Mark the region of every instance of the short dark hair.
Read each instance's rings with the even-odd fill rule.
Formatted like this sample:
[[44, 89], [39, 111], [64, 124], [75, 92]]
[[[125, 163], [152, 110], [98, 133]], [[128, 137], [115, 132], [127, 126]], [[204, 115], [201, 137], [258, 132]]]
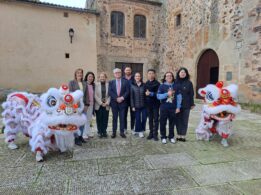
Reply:
[[87, 79], [90, 74], [93, 75], [93, 79], [94, 78], [92, 83], [91, 84], [93, 85], [95, 80], [95, 76], [93, 72], [89, 71], [90, 72], [87, 72], [85, 76], [84, 81], [87, 81]]
[[169, 71], [165, 73], [163, 79], [162, 78], [162, 83], [165, 83], [166, 81], [166, 76], [169, 72], [171, 74], [173, 78], [173, 83], [175, 80], [175, 78], [173, 72]]
[[177, 81], [181, 79], [179, 75], [179, 74], [183, 69], [185, 71], [186, 75], [187, 76], [183, 79], [188, 80], [190, 80], [190, 76], [188, 72], [187, 68], [183, 67], [181, 67], [178, 71], [176, 75], [176, 77]]
[[148, 72], [152, 72], [156, 73], [155, 69], [148, 69], [147, 74]]
[[124, 68], [124, 72], [126, 68], [130, 68], [131, 70], [133, 69], [129, 66], [127, 66]]

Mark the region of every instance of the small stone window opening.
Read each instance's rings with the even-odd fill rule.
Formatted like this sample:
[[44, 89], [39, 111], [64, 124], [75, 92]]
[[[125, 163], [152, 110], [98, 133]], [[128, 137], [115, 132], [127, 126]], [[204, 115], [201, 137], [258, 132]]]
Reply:
[[134, 37], [137, 38], [146, 38], [146, 17], [142, 15], [135, 15], [134, 18]]
[[64, 12], [64, 17], [69, 17], [69, 16], [68, 12]]
[[124, 14], [121, 12], [117, 11], [113, 11], [112, 13], [111, 11], [111, 31], [112, 35], [123, 36], [124, 36]]
[[181, 25], [181, 14], [177, 14], [179, 15], [176, 15], [176, 27], [180, 27]]
[[65, 53], [65, 58], [70, 58], [70, 54], [69, 53]]

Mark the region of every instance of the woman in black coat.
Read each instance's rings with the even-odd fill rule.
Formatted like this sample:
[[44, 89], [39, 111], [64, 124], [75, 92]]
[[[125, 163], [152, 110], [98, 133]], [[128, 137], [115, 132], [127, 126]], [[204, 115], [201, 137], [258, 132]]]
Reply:
[[183, 67], [179, 69], [176, 76], [176, 83], [178, 84], [181, 91], [182, 97], [181, 111], [177, 115], [176, 127], [177, 129], [177, 141], [181, 141], [184, 142], [186, 141], [185, 137], [187, 133], [188, 125], [190, 110], [194, 108], [195, 107], [194, 100], [194, 94], [193, 85], [191, 81], [190, 80], [190, 76], [187, 69]]
[[135, 132], [133, 133], [134, 135], [137, 134], [142, 138], [144, 137], [144, 133], [145, 129], [147, 114], [146, 115], [145, 98], [145, 86], [143, 82], [142, 81], [141, 74], [139, 73], [135, 73], [135, 78], [134, 76], [135, 81], [132, 83], [131, 88], [130, 99], [131, 97], [131, 107], [132, 109], [135, 113]]

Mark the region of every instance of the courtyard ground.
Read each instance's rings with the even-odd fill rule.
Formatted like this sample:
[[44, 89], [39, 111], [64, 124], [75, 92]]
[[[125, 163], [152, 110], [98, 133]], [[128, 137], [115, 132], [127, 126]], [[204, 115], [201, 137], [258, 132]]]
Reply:
[[[225, 149], [220, 143], [220, 138], [215, 138], [212, 142], [196, 141], [194, 131], [199, 121], [201, 105], [197, 105], [191, 114], [187, 143], [168, 144], [164, 145], [160, 142], [148, 141], [144, 138], [133, 137], [129, 132], [124, 140], [118, 135], [116, 139], [100, 139], [96, 136], [81, 147], [75, 147], [74, 151], [61, 154], [54, 152], [49, 153], [43, 163], [36, 163], [34, 155], [30, 151], [28, 140], [21, 135], [18, 140], [19, 150], [9, 151], [4, 142], [3, 134], [0, 135], [0, 194], [107, 194], [176, 194], [180, 195], [215, 194], [223, 195], [228, 194], [261, 194], [261, 115], [251, 113], [243, 110], [234, 123], [234, 135], [229, 139], [230, 147]], [[111, 130], [111, 122], [108, 129]]]

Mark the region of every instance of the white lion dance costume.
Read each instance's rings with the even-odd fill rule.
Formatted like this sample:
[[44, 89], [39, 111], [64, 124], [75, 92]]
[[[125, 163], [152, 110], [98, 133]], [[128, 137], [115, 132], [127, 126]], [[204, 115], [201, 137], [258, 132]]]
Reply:
[[21, 131], [30, 138], [30, 144], [32, 152], [36, 152], [36, 161], [43, 161], [43, 156], [50, 150], [59, 150], [62, 152], [73, 149], [74, 143], [74, 133], [78, 133], [80, 126], [84, 125], [85, 121], [85, 117], [82, 113], [84, 108], [83, 100], [82, 102], [83, 95], [82, 91], [78, 90], [72, 93], [69, 93], [68, 85], [64, 85], [59, 89], [51, 88], [39, 98], [35, 95], [24, 93], [13, 93], [8, 96], [7, 101], [3, 103], [4, 112], [3, 113], [5, 128], [5, 133], [6, 141], [10, 149], [16, 149], [17, 147], [14, 143], [17, 133]]
[[70, 94], [69, 91], [68, 86], [64, 85], [59, 89], [54, 88], [50, 88], [47, 92], [41, 96], [41, 114], [37, 119], [29, 128], [29, 132], [31, 135], [30, 144], [32, 152], [36, 152], [36, 161], [43, 161], [43, 156], [50, 150], [59, 150], [62, 152], [73, 149], [74, 143], [74, 133], [78, 132], [80, 126], [84, 125], [85, 121], [85, 117], [82, 113], [84, 108], [83, 99], [83, 93], [80, 89]]
[[203, 88], [199, 88], [198, 92], [204, 99], [205, 105], [204, 103], [200, 122], [196, 130], [196, 136], [198, 140], [204, 140], [208, 141], [213, 135], [218, 134], [222, 137], [221, 144], [225, 147], [229, 146], [227, 140], [232, 133], [232, 122], [235, 117], [235, 115], [239, 113], [241, 109], [237, 102], [237, 95], [238, 85], [232, 84], [226, 87], [223, 87], [223, 82], [219, 81], [216, 85], [210, 84]]
[[32, 122], [36, 120], [40, 114], [40, 99], [35, 95], [24, 92], [16, 92], [8, 95], [6, 102], [3, 103], [2, 106], [4, 110], [2, 114], [3, 118], [3, 122], [5, 126], [4, 132], [5, 136], [5, 140], [8, 144], [9, 149], [17, 149], [18, 147], [15, 143], [16, 137], [19, 132], [22, 132], [25, 136], [30, 137], [28, 130], [29, 126], [33, 123]]

